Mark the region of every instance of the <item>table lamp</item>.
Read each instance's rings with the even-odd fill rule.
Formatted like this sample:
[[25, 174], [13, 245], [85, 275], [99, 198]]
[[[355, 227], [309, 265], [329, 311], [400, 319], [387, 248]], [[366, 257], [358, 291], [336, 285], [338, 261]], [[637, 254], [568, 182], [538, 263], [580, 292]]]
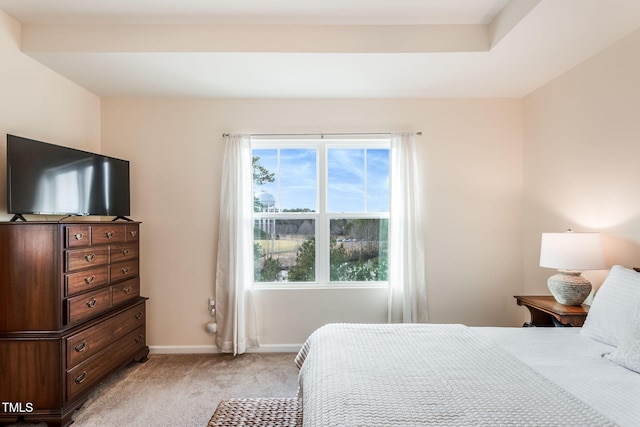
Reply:
[[580, 306], [590, 293], [592, 288], [590, 281], [581, 275], [581, 271], [602, 269], [606, 268], [603, 252], [600, 233], [575, 233], [569, 230], [563, 233], [542, 233], [540, 257], [540, 266], [557, 269], [558, 273], [548, 278], [547, 286], [557, 302], [567, 305]]

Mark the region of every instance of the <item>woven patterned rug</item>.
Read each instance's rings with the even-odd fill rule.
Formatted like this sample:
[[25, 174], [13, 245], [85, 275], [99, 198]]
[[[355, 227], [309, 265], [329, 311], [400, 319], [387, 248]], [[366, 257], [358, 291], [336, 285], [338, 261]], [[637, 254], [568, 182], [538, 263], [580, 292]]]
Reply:
[[302, 408], [301, 403], [298, 398], [255, 398], [253, 399], [231, 399], [221, 401], [209, 422], [208, 427], [240, 427], [244, 426], [277, 427], [298, 427], [302, 426]]

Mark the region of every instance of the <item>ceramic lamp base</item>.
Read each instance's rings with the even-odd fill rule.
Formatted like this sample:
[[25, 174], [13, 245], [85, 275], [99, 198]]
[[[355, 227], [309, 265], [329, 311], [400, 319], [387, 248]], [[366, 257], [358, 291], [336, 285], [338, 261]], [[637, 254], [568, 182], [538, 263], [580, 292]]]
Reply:
[[568, 271], [562, 271], [548, 278], [547, 286], [557, 302], [566, 305], [580, 306], [589, 295], [592, 289], [591, 283], [578, 272]]

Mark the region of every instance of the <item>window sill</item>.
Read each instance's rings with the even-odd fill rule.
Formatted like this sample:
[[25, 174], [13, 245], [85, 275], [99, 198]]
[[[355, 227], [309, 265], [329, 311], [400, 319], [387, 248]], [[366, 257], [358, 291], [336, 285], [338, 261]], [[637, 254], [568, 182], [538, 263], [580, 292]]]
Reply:
[[375, 289], [388, 289], [388, 282], [378, 283], [374, 284], [365, 282], [360, 283], [341, 284], [313, 284], [305, 285], [297, 283], [293, 284], [282, 283], [254, 284], [253, 287], [254, 290], [297, 290], [295, 291], [304, 290], [334, 290]]

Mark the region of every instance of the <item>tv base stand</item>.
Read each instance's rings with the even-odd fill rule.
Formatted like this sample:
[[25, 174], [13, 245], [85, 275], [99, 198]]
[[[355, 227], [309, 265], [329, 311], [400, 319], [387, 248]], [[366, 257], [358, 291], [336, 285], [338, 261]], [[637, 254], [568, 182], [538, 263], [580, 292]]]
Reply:
[[22, 221], [27, 222], [27, 220], [20, 214], [13, 214], [15, 215], [11, 218], [10, 222]]
[[117, 216], [111, 221], [114, 222], [120, 219], [121, 219], [125, 221], [132, 222], [133, 220], [124, 216]]

